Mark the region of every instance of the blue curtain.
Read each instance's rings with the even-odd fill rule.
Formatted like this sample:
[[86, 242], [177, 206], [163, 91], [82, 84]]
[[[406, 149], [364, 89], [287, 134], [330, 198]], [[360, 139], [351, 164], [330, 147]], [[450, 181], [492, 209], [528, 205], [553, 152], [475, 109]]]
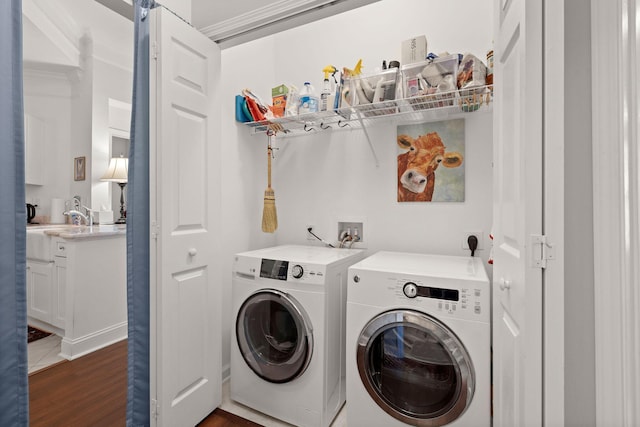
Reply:
[[25, 198], [23, 82], [22, 73], [22, 0], [1, 0], [0, 5], [0, 183], [0, 255], [0, 331], [0, 426], [29, 426], [26, 300], [26, 221]]
[[128, 380], [127, 427], [150, 426], [150, 238], [149, 221], [150, 215], [149, 192], [149, 26], [148, 12], [154, 5], [153, 0], [134, 0], [134, 74], [129, 162], [127, 222], [127, 284], [128, 306]]

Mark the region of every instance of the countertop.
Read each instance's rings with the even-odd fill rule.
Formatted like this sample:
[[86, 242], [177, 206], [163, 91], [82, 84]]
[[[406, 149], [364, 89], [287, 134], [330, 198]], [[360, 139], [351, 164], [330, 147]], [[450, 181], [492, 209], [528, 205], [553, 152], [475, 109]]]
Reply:
[[113, 236], [126, 235], [126, 224], [96, 225], [90, 226], [82, 225], [78, 226], [74, 225], [56, 224], [50, 224], [48, 225], [31, 225], [27, 227], [27, 232], [38, 232], [48, 236], [55, 236], [69, 240], [95, 238], [108, 237]]

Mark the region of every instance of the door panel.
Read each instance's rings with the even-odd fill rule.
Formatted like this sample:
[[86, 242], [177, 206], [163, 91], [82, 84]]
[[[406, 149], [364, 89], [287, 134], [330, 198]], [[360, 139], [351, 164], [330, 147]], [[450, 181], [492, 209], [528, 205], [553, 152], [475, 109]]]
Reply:
[[497, 20], [494, 76], [495, 82], [494, 133], [494, 254], [493, 297], [494, 413], [494, 426], [537, 426], [542, 424], [542, 269], [533, 266], [531, 235], [542, 234], [542, 90], [542, 0], [497, 0], [496, 5]]
[[156, 277], [156, 391], [158, 419], [157, 426], [195, 425], [221, 404], [220, 299], [220, 276], [216, 258], [218, 254], [217, 231], [219, 212], [219, 169], [215, 145], [219, 143], [219, 115], [215, 111], [220, 62], [220, 49], [202, 34], [162, 7], [152, 10], [151, 40], [152, 46], [152, 92], [155, 108], [151, 113], [152, 128], [151, 171], [157, 185], [152, 191], [152, 218], [156, 224], [157, 240], [152, 261]]

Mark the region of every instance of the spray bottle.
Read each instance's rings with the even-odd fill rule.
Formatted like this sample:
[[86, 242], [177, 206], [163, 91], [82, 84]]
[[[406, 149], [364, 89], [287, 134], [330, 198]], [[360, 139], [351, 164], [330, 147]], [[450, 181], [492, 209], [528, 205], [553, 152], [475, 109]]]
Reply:
[[336, 67], [329, 65], [322, 70], [324, 74], [323, 88], [321, 92], [320, 111], [326, 111], [333, 107], [334, 103], [333, 97], [335, 96], [333, 92], [329, 78], [330, 73], [333, 77], [337, 71]]

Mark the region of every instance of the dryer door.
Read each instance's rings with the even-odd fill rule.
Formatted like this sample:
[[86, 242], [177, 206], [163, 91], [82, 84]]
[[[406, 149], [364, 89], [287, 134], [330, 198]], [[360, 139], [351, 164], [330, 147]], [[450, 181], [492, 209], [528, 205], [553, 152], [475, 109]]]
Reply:
[[260, 377], [269, 382], [278, 383], [288, 382], [300, 376], [307, 368], [313, 352], [313, 340], [311, 323], [308, 316], [301, 305], [290, 295], [280, 291], [271, 289], [265, 289], [252, 294], [240, 307], [236, 321], [236, 335], [239, 348], [244, 359], [251, 369]]
[[459, 418], [470, 404], [474, 393], [475, 383], [475, 372], [470, 358], [464, 346], [454, 333], [438, 320], [426, 314], [411, 310], [393, 310], [379, 315], [368, 323], [359, 336], [357, 348], [357, 365], [361, 380], [369, 394], [382, 409], [395, 418], [409, 425], [424, 427], [442, 426]]

